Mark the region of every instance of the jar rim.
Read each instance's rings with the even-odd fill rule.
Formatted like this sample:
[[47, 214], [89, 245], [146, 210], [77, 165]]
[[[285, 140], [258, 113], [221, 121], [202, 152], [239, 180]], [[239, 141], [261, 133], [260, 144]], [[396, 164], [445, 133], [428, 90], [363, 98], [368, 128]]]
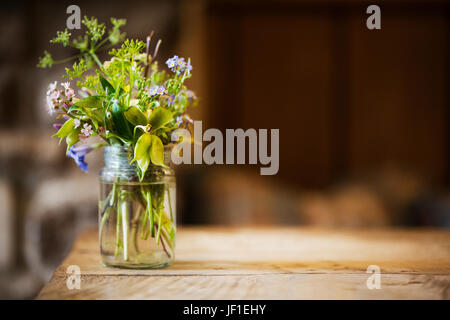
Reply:
[[[106, 145], [104, 148], [104, 152], [105, 164], [110, 154], [122, 159], [123, 162], [126, 158], [131, 169], [136, 167], [135, 163], [130, 164], [131, 160], [133, 157], [133, 150], [131, 147], [122, 145]], [[169, 167], [172, 162], [171, 159], [171, 153], [173, 149], [174, 145], [173, 143], [164, 145], [164, 165]], [[161, 167], [150, 163], [149, 166], [156, 167]]]

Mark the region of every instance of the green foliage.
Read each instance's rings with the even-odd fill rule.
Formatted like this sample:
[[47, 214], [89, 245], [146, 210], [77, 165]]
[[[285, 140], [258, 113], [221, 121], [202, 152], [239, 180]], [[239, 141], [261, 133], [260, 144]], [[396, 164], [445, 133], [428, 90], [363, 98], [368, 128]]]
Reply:
[[157, 108], [153, 110], [148, 118], [148, 123], [153, 131], [158, 129], [162, 127], [168, 123], [172, 120], [173, 116], [172, 112], [166, 108], [160, 107]]
[[[64, 78], [77, 81], [77, 86], [86, 96], [80, 99], [75, 96], [60, 104], [59, 114], [70, 117], [53, 137], [66, 140], [68, 147], [78, 142], [82, 125], [92, 125], [93, 135], [99, 135], [108, 144], [132, 146], [134, 153], [133, 161], [137, 163], [142, 178], [150, 164], [164, 166], [164, 144], [170, 143], [170, 133], [179, 127], [177, 120], [193, 102], [192, 96], [188, 95], [184, 81], [190, 77], [190, 72], [180, 66], [168, 72], [159, 69], [158, 64], [151, 55], [146, 55], [146, 45], [142, 40], [126, 39], [121, 29], [126, 23], [125, 19], [110, 18], [111, 27], [107, 29], [106, 25], [95, 18], [84, 17], [85, 34], [81, 35], [74, 39], [67, 30], [57, 32], [57, 36], [50, 42], [78, 49], [80, 53], [73, 57], [55, 62], [47, 50], [39, 61], [38, 67], [50, 67], [55, 64], [75, 60], [71, 68], [66, 68]], [[110, 60], [102, 61], [97, 57], [98, 52], [107, 50], [114, 45], [120, 46], [109, 50]], [[79, 91], [57, 88], [62, 93], [68, 90], [71, 95]], [[96, 66], [94, 73], [89, 70]]]
[[87, 34], [90, 38], [91, 40], [95, 42], [101, 39], [105, 33], [106, 29], [106, 27], [103, 23], [99, 24], [97, 18], [93, 17], [89, 19], [86, 15], [81, 22], [88, 28]]
[[120, 32], [120, 27], [124, 26], [126, 23], [126, 19], [119, 19], [111, 18], [111, 22], [113, 25], [113, 29], [110, 30], [109, 35], [109, 41], [114, 45], [124, 40], [126, 34]]
[[73, 145], [77, 143], [79, 140], [80, 129], [74, 127], [74, 119], [70, 117], [63, 125], [52, 137], [58, 137], [60, 138], [59, 143], [65, 138], [66, 138], [67, 150]]
[[144, 42], [143, 42], [139, 40], [134, 40], [126, 39], [123, 43], [121, 47], [118, 49], [113, 49], [108, 53], [111, 55], [123, 61], [125, 60], [129, 61], [136, 57], [137, 55], [141, 53], [141, 52], [145, 46]]
[[74, 129], [74, 120], [75, 119], [71, 118], [67, 120], [58, 131], [58, 132], [53, 135], [52, 137], [58, 137], [60, 138], [60, 142], [71, 133]]
[[127, 120], [135, 126], [141, 125], [142, 126], [146, 126], [148, 121], [147, 122], [147, 118], [145, 115], [139, 108], [135, 106], [132, 106], [124, 113]]
[[84, 59], [80, 59], [78, 65], [76, 61], [73, 65], [72, 70], [68, 69], [70, 68], [65, 68], [66, 73], [67, 74], [62, 76], [65, 78], [73, 79], [78, 78], [82, 78], [82, 76], [87, 70], [87, 66]]
[[42, 68], [52, 67], [54, 61], [50, 53], [46, 51], [44, 51], [44, 56], [39, 58], [39, 63], [38, 61], [37, 67]]
[[126, 118], [125, 117], [123, 110], [124, 108], [120, 105], [118, 100], [112, 100], [112, 106], [111, 110], [112, 114], [112, 119], [114, 126], [115, 130], [119, 136], [121, 136], [127, 139], [131, 139], [132, 137], [132, 130], [130, 124]]
[[64, 31], [57, 31], [57, 36], [49, 42], [52, 43], [60, 43], [65, 47], [69, 44], [69, 40], [71, 35], [66, 28]]
[[134, 157], [133, 161], [136, 161], [141, 172], [141, 177], [143, 177], [150, 163], [160, 166], [164, 166], [164, 147], [161, 139], [157, 136], [148, 132], [141, 135], [137, 141], [135, 146], [134, 153]]

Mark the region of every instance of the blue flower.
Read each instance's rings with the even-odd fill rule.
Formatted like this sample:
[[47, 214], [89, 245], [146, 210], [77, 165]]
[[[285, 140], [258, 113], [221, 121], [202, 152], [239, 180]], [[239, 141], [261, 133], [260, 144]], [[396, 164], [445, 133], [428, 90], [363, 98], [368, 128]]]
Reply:
[[168, 101], [168, 106], [172, 106], [174, 104], [175, 100], [175, 94], [174, 96], [173, 94], [169, 96]]
[[67, 153], [67, 156], [73, 159], [76, 163], [83, 171], [88, 172], [88, 166], [87, 164], [84, 160], [86, 154], [93, 150], [93, 147], [88, 145], [84, 145], [76, 147], [72, 145]]
[[190, 61], [186, 62], [185, 58], [176, 56], [176, 55], [166, 61], [166, 63], [170, 70], [178, 75], [182, 74], [186, 70], [187, 70], [189, 74], [192, 69], [192, 64], [191, 66]]
[[163, 86], [154, 86], [150, 88], [149, 93], [151, 96], [156, 95], [163, 95], [167, 93], [167, 89]]
[[177, 66], [178, 56], [175, 55], [175, 56], [167, 60], [166, 63], [169, 69], [171, 69], [173, 72], [175, 68], [176, 69]]
[[176, 118], [176, 122], [179, 127], [181, 125], [183, 121], [183, 117], [181, 116], [177, 116]]
[[188, 74], [190, 73], [192, 69], [192, 64], [191, 66], [190, 61], [187, 61], [189, 62], [183, 64], [181, 67], [180, 71], [183, 72], [187, 69], [188, 70]]

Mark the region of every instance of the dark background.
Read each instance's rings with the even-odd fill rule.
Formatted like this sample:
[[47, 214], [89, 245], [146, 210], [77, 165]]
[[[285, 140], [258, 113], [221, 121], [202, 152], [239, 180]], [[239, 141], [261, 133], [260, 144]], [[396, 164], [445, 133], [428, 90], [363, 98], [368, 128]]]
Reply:
[[[446, 1], [200, 1], [9, 1], [1, 4], [0, 15], [0, 298], [32, 298], [64, 256], [80, 229], [96, 224], [97, 174], [102, 165], [102, 154], [89, 155], [90, 174], [82, 173], [49, 136], [54, 132], [44, 106], [45, 92], [49, 82], [60, 79], [64, 66], [41, 71], [35, 68], [39, 56], [47, 49], [56, 57], [65, 57], [72, 53], [47, 43], [59, 30], [63, 30], [67, 19], [66, 8], [73, 3], [80, 6], [82, 15], [95, 16], [105, 22], [112, 16], [129, 20], [125, 29], [129, 37], [144, 39], [152, 29], [163, 41], [159, 57], [161, 63], [175, 54], [191, 58], [195, 70], [188, 84], [200, 98], [200, 105], [191, 111], [192, 118], [203, 121], [203, 128], [280, 129], [280, 170], [276, 176], [259, 176], [259, 165], [213, 166], [188, 165], [177, 168], [178, 192], [177, 216], [180, 224], [266, 225], [297, 224], [341, 228], [366, 227], [450, 227], [450, 162], [449, 156], [450, 120], [449, 103], [450, 3]], [[381, 30], [368, 30], [366, 8], [370, 3], [381, 6]]]

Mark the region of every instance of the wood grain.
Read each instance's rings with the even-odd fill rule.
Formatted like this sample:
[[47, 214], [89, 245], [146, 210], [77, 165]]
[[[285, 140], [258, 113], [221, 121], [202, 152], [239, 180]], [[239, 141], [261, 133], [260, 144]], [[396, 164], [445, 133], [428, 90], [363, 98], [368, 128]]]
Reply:
[[[40, 292], [37, 299], [450, 299], [450, 232], [435, 230], [377, 230], [339, 231], [298, 228], [183, 228], [178, 231], [176, 259], [173, 265], [167, 269], [145, 270], [131, 270], [108, 268], [101, 264], [98, 249], [97, 231], [88, 230], [81, 234], [68, 257], [55, 272], [51, 280]], [[69, 290], [66, 285], [67, 277], [66, 270], [69, 265], [78, 265], [81, 270], [81, 290]], [[381, 289], [369, 290], [365, 284], [369, 276], [366, 272], [368, 265], [378, 265], [381, 269]]]

